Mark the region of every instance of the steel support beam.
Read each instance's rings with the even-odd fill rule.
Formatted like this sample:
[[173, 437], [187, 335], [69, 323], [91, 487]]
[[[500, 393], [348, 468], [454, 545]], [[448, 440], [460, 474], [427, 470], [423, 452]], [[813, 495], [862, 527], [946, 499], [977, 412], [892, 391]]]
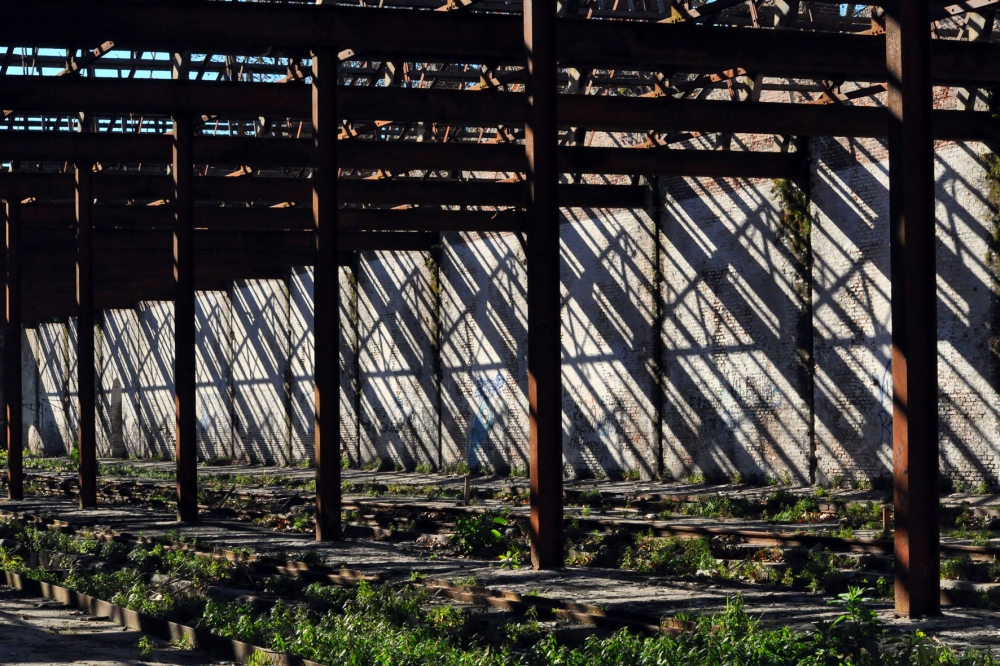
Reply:
[[175, 223], [173, 234], [175, 324], [175, 382], [177, 509], [178, 520], [185, 522], [197, 521], [197, 501], [196, 356], [195, 323], [193, 165], [192, 159], [193, 125], [191, 116], [179, 115], [174, 118], [172, 175], [174, 180], [174, 201]]
[[96, 403], [93, 256], [93, 199], [92, 186], [93, 164], [83, 162], [77, 164], [75, 169], [76, 271], [78, 404], [78, 440], [80, 499], [80, 508], [94, 508], [97, 503]]
[[[397, 206], [405, 204], [436, 205], [522, 206], [526, 204], [527, 188], [524, 182], [488, 181], [425, 180], [417, 178], [368, 180], [360, 178], [338, 179], [339, 202]], [[312, 180], [307, 178], [254, 177], [232, 178], [210, 176], [194, 178], [195, 202], [291, 202], [303, 207], [312, 205]], [[173, 194], [172, 176], [131, 173], [95, 175], [93, 185], [95, 199], [132, 200], [140, 204], [171, 198]], [[559, 185], [560, 206], [635, 208], [645, 206], [643, 188], [625, 185]], [[0, 198], [6, 198], [8, 194], [39, 199], [66, 199], [73, 196], [74, 180], [71, 174], [0, 172]], [[793, 159], [774, 161], [775, 170], [792, 175]], [[310, 210], [307, 228], [313, 226]], [[647, 152], [632, 150], [632, 154]]]
[[8, 199], [5, 206], [6, 230], [6, 330], [4, 368], [5, 387], [4, 398], [6, 411], [8, 462], [8, 497], [13, 500], [23, 499], [22, 397], [21, 353], [21, 325], [20, 234], [20, 200]]
[[[967, 17], [966, 29], [968, 33], [968, 42], [988, 42], [992, 34], [997, 11], [995, 7], [987, 7], [979, 12], [968, 12]], [[978, 98], [983, 104], [988, 107], [989, 99], [987, 91], [972, 88], [970, 89], [959, 89], [957, 93], [958, 101], [958, 109], [973, 112]]]
[[[719, 177], [792, 177], [799, 172], [799, 157], [771, 152], [733, 152], [726, 154], [705, 150], [569, 147], [558, 149], [559, 170], [564, 173], [643, 174]], [[524, 171], [526, 163], [523, 147], [515, 144], [493, 145], [399, 141], [387, 142], [344, 140], [337, 144], [338, 166], [342, 168], [364, 168], [406, 171], [421, 169], [514, 172]], [[0, 157], [10, 160], [47, 161], [93, 161], [108, 164], [135, 162], [170, 163], [170, 136], [9, 131], [0, 133]], [[250, 139], [201, 136], [194, 141], [195, 164], [270, 166], [308, 166], [314, 161], [312, 147], [302, 140], [280, 139]], [[261, 195], [270, 191], [269, 179], [259, 178]], [[340, 186], [345, 197], [351, 192], [351, 186], [345, 180]], [[975, 126], [989, 114], [975, 114], [972, 120]], [[230, 184], [219, 188], [229, 192], [241, 186]], [[669, 113], [680, 112], [680, 107], [670, 107]], [[103, 177], [96, 180], [95, 187], [104, 181]], [[940, 112], [961, 116], [960, 112]], [[196, 187], [205, 179], [197, 178]], [[230, 178], [225, 180], [240, 181], [245, 179]], [[108, 175], [109, 180], [120, 176]]]
[[891, 0], [886, 9], [889, 129], [890, 193], [890, 238], [892, 331], [894, 504], [895, 508], [895, 613], [911, 618], [940, 613], [938, 493], [938, 408], [934, 167], [931, 128], [932, 95], [927, 3], [921, 0]]
[[[136, 50], [174, 52], [178, 50], [253, 55], [265, 52], [323, 47], [351, 48], [357, 58], [371, 60], [454, 62], [515, 61], [521, 57], [522, 27], [516, 15], [490, 15], [461, 12], [416, 12], [406, 9], [252, 3], [142, 3], [107, 0], [36, 0], [0, 4], [0, 43], [15, 46], [63, 48], [114, 40], [118, 47]], [[883, 36], [743, 29], [724, 26], [568, 19], [559, 21], [552, 38], [562, 66], [711, 72], [738, 66], [768, 77], [884, 80]], [[986, 86], [1000, 82], [1000, 45], [934, 40], [934, 82], [940, 85], [976, 84]]]
[[531, 559], [536, 569], [560, 568], [564, 565], [562, 537], [563, 504], [560, 263], [559, 212], [557, 198], [557, 90], [555, 46], [556, 4], [548, 0], [524, 0], [524, 42], [527, 52], [525, 146], [529, 192], [527, 211], [528, 390], [530, 441], [530, 493]]
[[337, 262], [337, 203], [337, 138], [340, 123], [337, 113], [337, 71], [339, 60], [333, 50], [321, 50], [313, 53], [312, 100], [312, 121], [314, 129], [315, 168], [313, 176], [313, 210], [316, 251], [314, 287], [315, 329], [315, 445], [317, 507], [316, 520], [316, 540], [321, 541], [337, 539], [341, 536], [340, 421], [339, 343], [340, 336], [338, 267]]
[[[876, 137], [887, 135], [889, 118], [885, 109], [877, 107], [775, 103], [732, 104], [726, 101], [568, 94], [555, 96], [558, 126], [615, 131], [685, 131]], [[67, 113], [80, 109], [94, 113], [125, 109], [139, 113], [216, 113], [226, 117], [309, 117], [310, 98], [305, 87], [275, 84], [94, 78], [35, 77], [8, 77], [0, 91], [0, 108], [28, 112]], [[515, 125], [524, 122], [525, 102], [523, 93], [486, 93], [471, 91], [346, 86], [337, 91], [338, 117], [359, 120], [391, 119], [395, 123], [424, 121], [479, 126]], [[990, 114], [940, 110], [935, 113], [934, 137], [946, 139], [972, 140], [984, 138], [991, 121]], [[265, 138], [260, 143], [279, 140]]]

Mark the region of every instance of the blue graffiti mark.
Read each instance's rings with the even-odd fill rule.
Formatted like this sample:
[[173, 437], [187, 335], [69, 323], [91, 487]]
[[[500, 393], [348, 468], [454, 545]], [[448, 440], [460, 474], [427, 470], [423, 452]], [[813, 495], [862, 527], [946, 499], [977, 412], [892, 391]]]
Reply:
[[470, 465], [475, 466], [488, 461], [488, 452], [484, 452], [484, 445], [488, 440], [489, 432], [495, 421], [495, 413], [485, 400], [480, 403], [478, 412], [469, 435], [469, 444], [470, 452], [469, 457]]
[[489, 434], [496, 419], [496, 413], [490, 403], [491, 398], [499, 394], [500, 390], [505, 386], [506, 381], [502, 374], [498, 373], [493, 379], [483, 379], [478, 382], [473, 397], [479, 399], [477, 413], [470, 430], [466, 447], [466, 456], [471, 466], [476, 466], [489, 463], [489, 455], [488, 446]]
[[885, 406], [886, 398], [892, 396], [892, 391], [891, 358], [886, 365], [879, 383], [879, 394], [878, 398], [879, 408], [877, 415], [880, 425], [880, 447], [887, 444], [891, 446], [892, 440], [892, 427], [893, 419], [891, 409], [887, 410]]

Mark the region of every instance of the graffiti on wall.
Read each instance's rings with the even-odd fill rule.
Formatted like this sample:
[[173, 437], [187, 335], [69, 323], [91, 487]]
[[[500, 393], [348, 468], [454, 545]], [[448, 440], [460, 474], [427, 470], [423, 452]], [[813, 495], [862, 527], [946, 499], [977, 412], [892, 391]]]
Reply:
[[507, 381], [501, 373], [497, 373], [493, 379], [485, 378], [476, 381], [473, 399], [478, 405], [468, 433], [465, 450], [465, 458], [472, 467], [489, 466], [492, 452], [491, 442], [489, 436], [495, 422], [497, 413], [497, 397]]
[[892, 446], [892, 424], [893, 420], [892, 413], [892, 384], [891, 357], [885, 366], [878, 384], [878, 405], [877, 419], [879, 423], [879, 447]]
[[740, 375], [730, 373], [724, 386], [720, 386], [716, 392], [717, 407], [720, 419], [729, 430], [736, 430], [745, 423], [760, 421], [763, 414], [776, 412], [783, 402], [783, 395], [771, 379], [765, 375]]

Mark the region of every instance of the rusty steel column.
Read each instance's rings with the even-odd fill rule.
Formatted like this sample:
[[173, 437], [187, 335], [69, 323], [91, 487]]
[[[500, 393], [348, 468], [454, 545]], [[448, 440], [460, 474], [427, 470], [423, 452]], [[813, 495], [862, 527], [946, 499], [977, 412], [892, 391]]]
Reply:
[[20, 244], [20, 200], [10, 198], [6, 204], [6, 331], [4, 368], [8, 458], [8, 497], [13, 500], [23, 499], [22, 398], [21, 352], [21, 333]]
[[931, 128], [932, 92], [930, 73], [929, 15], [927, 3], [920, 0], [890, 0], [886, 10], [889, 127], [891, 296], [892, 308], [893, 446], [895, 526], [895, 613], [913, 618], [940, 613], [938, 494], [938, 419], [936, 283], [933, 147]]
[[312, 120], [314, 131], [313, 211], [316, 248], [314, 286], [315, 321], [315, 449], [316, 471], [316, 540], [321, 541], [336, 539], [341, 536], [341, 473], [339, 357], [339, 291], [337, 257], [337, 166], [336, 153], [339, 122], [336, 113], [336, 92], [339, 60], [335, 51], [322, 50], [313, 53], [312, 82]]
[[175, 327], [175, 382], [177, 510], [178, 521], [191, 522], [198, 520], [197, 496], [196, 395], [195, 301], [194, 272], [193, 167], [192, 157], [193, 125], [190, 115], [179, 115], [174, 118], [172, 175], [174, 184], [175, 225], [174, 229]]
[[75, 184], [77, 236], [76, 286], [77, 306], [78, 404], [78, 439], [80, 502], [80, 508], [94, 508], [97, 502], [96, 474], [97, 470], [96, 451], [96, 414], [94, 312], [93, 287], [93, 198], [92, 187], [93, 165], [89, 163], [77, 163], [75, 171]]
[[538, 570], [563, 567], [562, 524], [563, 520], [561, 340], [560, 259], [559, 215], [556, 193], [558, 178], [556, 162], [557, 137], [556, 124], [556, 97], [557, 93], [555, 41], [556, 3], [550, 0], [524, 0], [524, 39], [527, 52], [525, 144], [528, 168], [529, 198], [525, 225], [527, 234], [528, 384], [530, 439], [531, 562]]

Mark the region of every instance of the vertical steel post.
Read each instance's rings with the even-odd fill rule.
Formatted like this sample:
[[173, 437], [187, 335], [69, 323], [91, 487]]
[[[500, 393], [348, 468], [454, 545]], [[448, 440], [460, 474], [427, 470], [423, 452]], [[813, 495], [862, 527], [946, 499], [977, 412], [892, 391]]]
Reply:
[[175, 328], [175, 382], [177, 509], [178, 520], [186, 522], [197, 521], [197, 501], [196, 378], [194, 257], [193, 184], [193, 166], [192, 147], [194, 130], [191, 116], [184, 114], [174, 117], [172, 174], [174, 183], [175, 224], [174, 228]]
[[524, 0], [524, 39], [527, 53], [525, 141], [529, 198], [526, 220], [528, 289], [528, 389], [530, 436], [530, 486], [532, 562], [538, 570], [563, 567], [562, 523], [563, 519], [560, 267], [559, 214], [556, 195], [557, 183], [556, 149], [557, 145], [556, 102], [557, 89], [555, 47], [556, 3], [551, 0]]
[[20, 239], [20, 200], [8, 199], [6, 205], [6, 332], [4, 368], [8, 458], [8, 497], [13, 500], [23, 499], [22, 398], [21, 353], [21, 338]]
[[96, 425], [95, 356], [92, 243], [93, 231], [93, 198], [92, 187], [93, 165], [89, 163], [77, 163], [75, 171], [75, 185], [77, 236], [76, 286], [77, 306], [78, 406], [78, 439], [80, 502], [80, 508], [94, 508], [97, 502], [96, 471]]
[[927, 2], [920, 0], [891, 0], [886, 7], [890, 176], [890, 229], [892, 328], [894, 505], [895, 509], [895, 613], [915, 617], [940, 613], [938, 494], [938, 434], [936, 280], [933, 150], [931, 126], [932, 94], [930, 75], [929, 18]]
[[336, 153], [339, 124], [336, 112], [336, 93], [339, 61], [335, 51], [322, 50], [313, 53], [312, 82], [312, 120], [314, 131], [313, 211], [316, 248], [314, 292], [315, 316], [315, 442], [317, 510], [316, 521], [316, 539], [322, 541], [340, 538], [341, 532], [341, 476], [339, 356], [339, 289], [337, 255], [337, 166]]

